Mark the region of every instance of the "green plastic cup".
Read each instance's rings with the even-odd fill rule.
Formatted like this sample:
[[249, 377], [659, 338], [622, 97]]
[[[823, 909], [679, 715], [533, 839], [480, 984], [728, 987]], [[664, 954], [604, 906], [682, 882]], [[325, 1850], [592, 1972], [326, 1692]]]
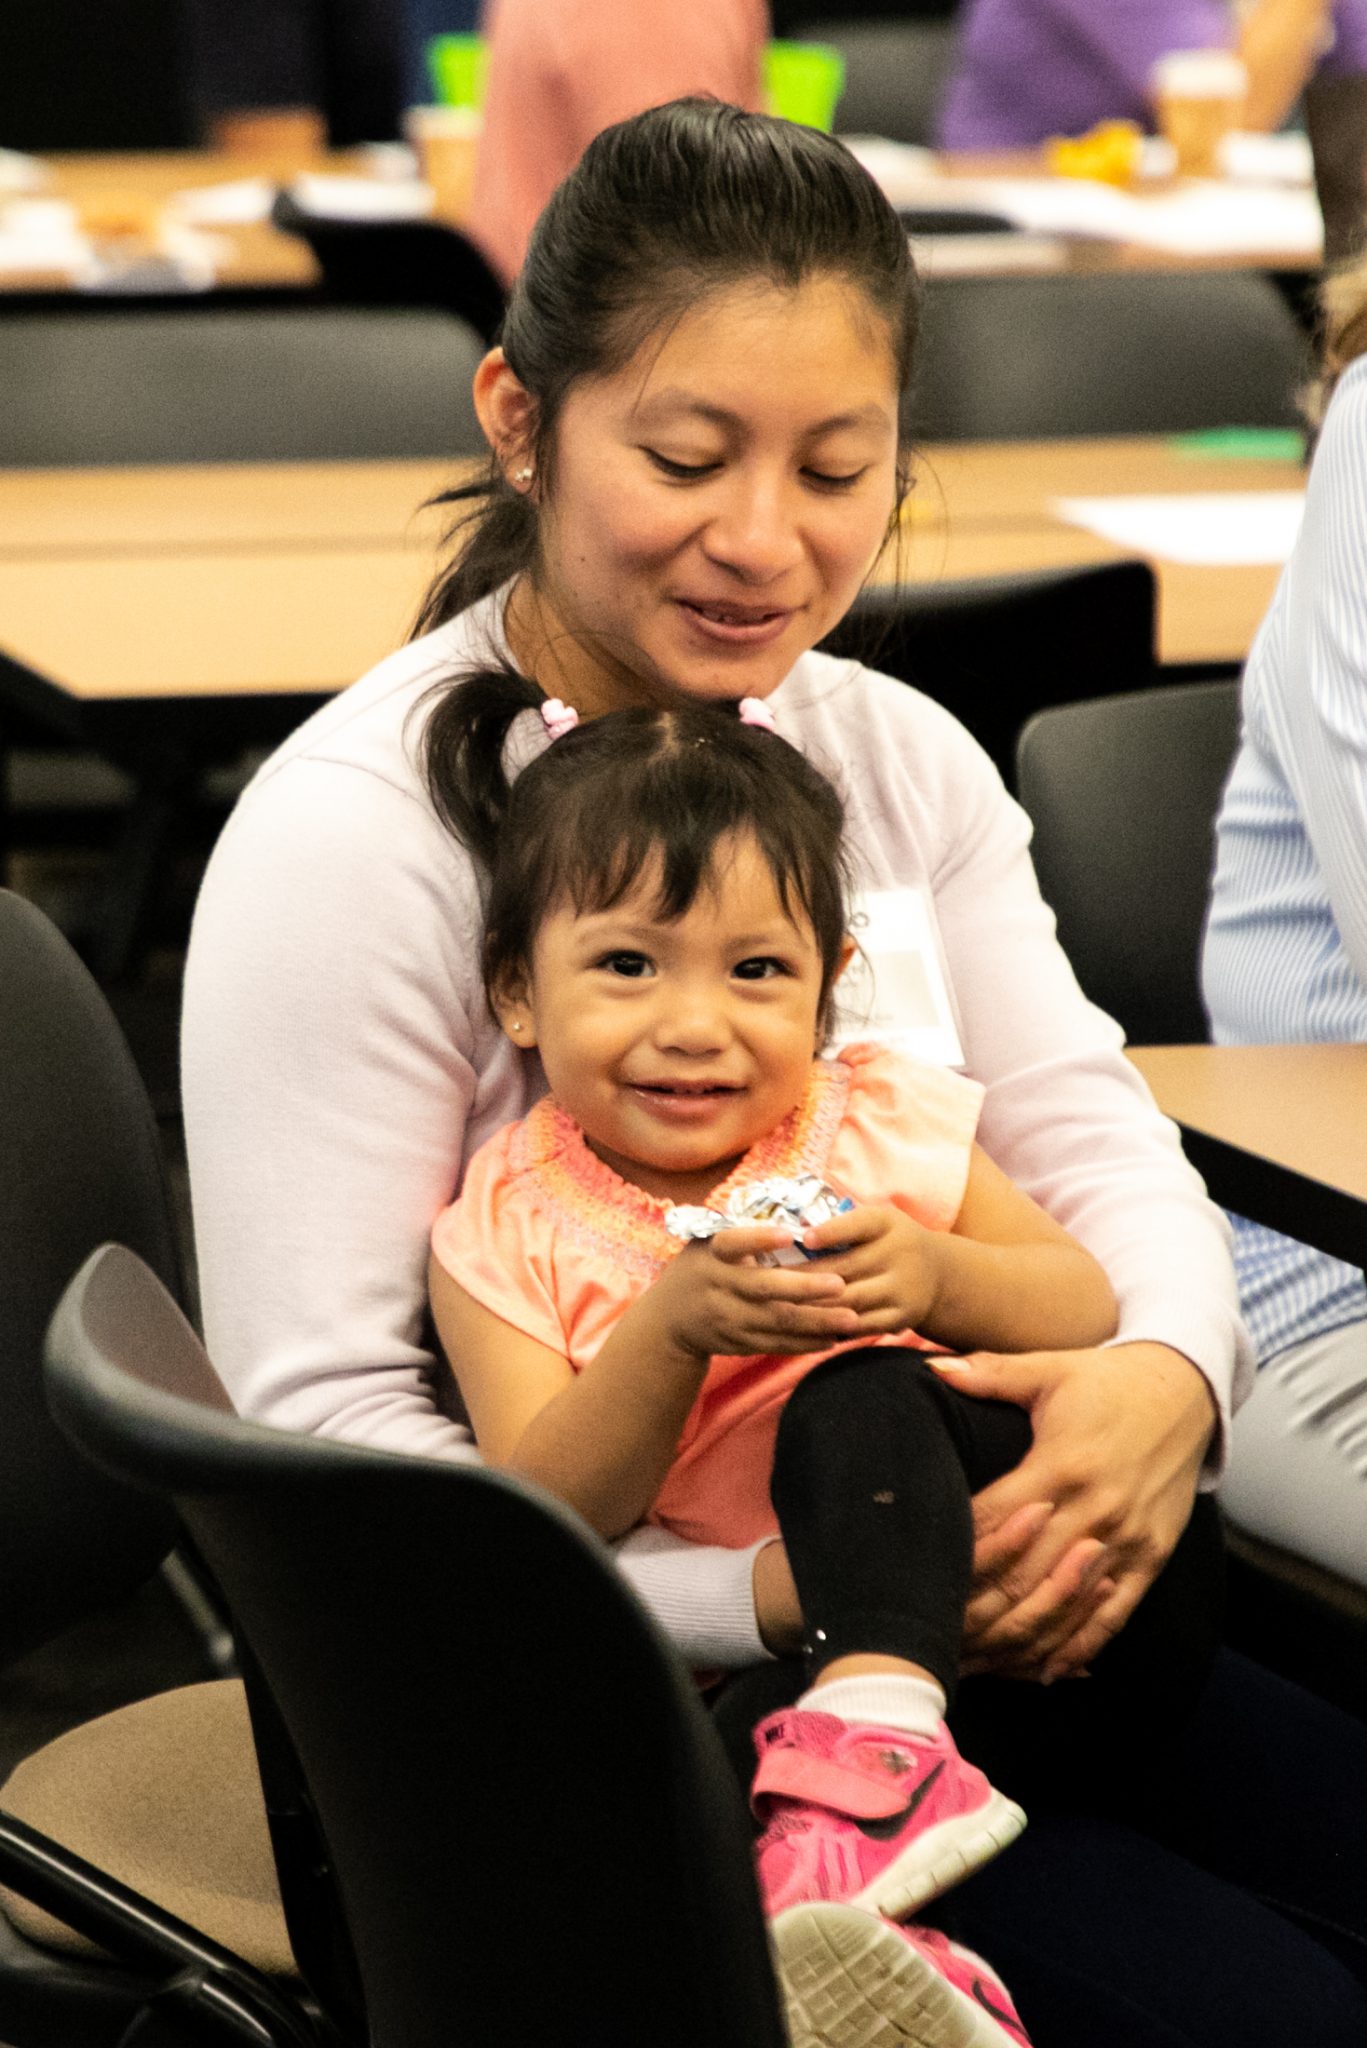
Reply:
[[436, 102], [443, 105], [479, 109], [483, 104], [487, 63], [487, 46], [484, 36], [471, 33], [445, 33], [429, 39], [426, 48], [426, 60]]
[[764, 61], [764, 87], [768, 104], [775, 113], [790, 121], [831, 132], [844, 83], [845, 65], [842, 53], [832, 45], [780, 40], [767, 44]]

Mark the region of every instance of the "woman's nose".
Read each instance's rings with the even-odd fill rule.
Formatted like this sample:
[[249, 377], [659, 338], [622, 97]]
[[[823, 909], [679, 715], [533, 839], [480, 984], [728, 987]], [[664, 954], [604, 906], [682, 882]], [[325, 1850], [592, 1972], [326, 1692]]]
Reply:
[[773, 583], [802, 561], [803, 545], [799, 523], [787, 489], [777, 478], [738, 476], [708, 526], [704, 544], [711, 559], [753, 584]]

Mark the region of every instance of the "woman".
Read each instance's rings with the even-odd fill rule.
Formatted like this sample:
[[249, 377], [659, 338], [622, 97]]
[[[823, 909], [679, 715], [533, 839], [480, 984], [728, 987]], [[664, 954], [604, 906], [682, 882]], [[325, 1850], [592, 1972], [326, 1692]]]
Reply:
[[947, 88], [941, 123], [941, 143], [952, 150], [1029, 148], [1055, 134], [1076, 134], [1107, 118], [1127, 117], [1152, 128], [1151, 74], [1158, 60], [1172, 51], [1236, 47], [1249, 75], [1243, 126], [1257, 132], [1280, 127], [1317, 66], [1329, 74], [1367, 70], [1367, 7], [1362, 0], [1255, 0], [1241, 7], [1222, 0], [1028, 0], [968, 0], [955, 71]]
[[[1212, 905], [1204, 955], [1204, 986], [1215, 1038], [1219, 1043], [1367, 1041], [1367, 443], [1367, 263], [1359, 263], [1326, 290], [1325, 410], [1299, 539], [1250, 656], [1242, 691], [1243, 735], [1220, 815]], [[1367, 1587], [1367, 1291], [1360, 1271], [1242, 1219], [1236, 1221], [1236, 1265], [1261, 1371], [1236, 1431], [1225, 1502], [1238, 1524]]]
[[[770, 699], [780, 732], [842, 773], [865, 890], [917, 889], [932, 903], [972, 1075], [986, 1085], [983, 1144], [1103, 1265], [1120, 1302], [1120, 1338], [1108, 1349], [980, 1359], [957, 1383], [1028, 1409], [1034, 1445], [1016, 1470], [977, 1497], [978, 1578], [965, 1647], [972, 1667], [998, 1674], [1082, 1671], [1136, 1605], [1188, 1521], [1198, 1480], [1217, 1470], [1241, 1342], [1221, 1224], [1120, 1052], [1119, 1031], [1080, 998], [1029, 870], [1026, 823], [957, 722], [911, 690], [810, 651], [846, 611], [894, 519], [905, 476], [897, 425], [915, 337], [906, 237], [874, 185], [830, 139], [724, 106], [682, 101], [605, 132], [547, 207], [475, 394], [493, 466], [463, 553], [430, 595], [419, 639], [313, 718], [262, 770], [223, 837], [204, 887], [187, 978], [185, 1096], [208, 1340], [240, 1408], [278, 1424], [442, 1456], [471, 1454], [441, 1405], [444, 1378], [424, 1333], [426, 1236], [475, 1148], [540, 1092], [540, 1073], [500, 1034], [479, 990], [479, 879], [434, 812], [420, 763], [431, 703], [464, 672], [506, 658], [584, 716], [641, 701]], [[1195, 2013], [1194, 2038], [1250, 2042], [1312, 1984], [1324, 2041], [1362, 2033], [1367, 1993], [1333, 1953], [1213, 1874], [1213, 1863], [1339, 1928], [1367, 1929], [1367, 1869], [1356, 1846], [1339, 1860], [1329, 1899], [1319, 1842], [1303, 1854], [1264, 1808], [1249, 1855], [1278, 1844], [1273, 1876], [1243, 1868], [1246, 1742], [1295, 1757], [1289, 1814], [1314, 1797], [1310, 1759], [1333, 1757], [1335, 1787], [1367, 1772], [1348, 1735], [1305, 1740], [1293, 1710], [1228, 1670], [1203, 1703], [1215, 1754], [1173, 1755], [1163, 1783], [1181, 1810], [1164, 1816], [1139, 1764], [1169, 1752], [1153, 1715], [1120, 1777], [1144, 1802], [1144, 1834], [1097, 1815], [1035, 1818], [1009, 1878], [986, 1872], [956, 1895], [962, 1933], [975, 1947], [1027, 1949], [1006, 1973], [1047, 2040], [1156, 2040]], [[624, 1568], [694, 1664], [735, 1670], [797, 1645], [801, 1626], [782, 1548], [693, 1549], [655, 1531], [622, 1544]], [[547, 740], [530, 713], [512, 732], [514, 763]], [[1224, 1757], [1242, 1759], [1230, 1810], [1216, 1813]], [[1083, 1686], [1025, 1690], [1034, 1702], [1087, 1697]], [[1197, 1863], [1180, 1863], [1150, 1837], [1160, 1824]], [[1049, 1716], [1040, 1744], [1052, 1742], [1077, 1706]]]

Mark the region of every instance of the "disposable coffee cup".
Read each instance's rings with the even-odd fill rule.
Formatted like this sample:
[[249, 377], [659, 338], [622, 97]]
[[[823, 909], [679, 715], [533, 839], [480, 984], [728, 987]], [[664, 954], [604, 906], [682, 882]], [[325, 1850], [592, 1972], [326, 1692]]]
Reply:
[[421, 177], [433, 189], [435, 214], [452, 222], [461, 223], [468, 214], [477, 144], [482, 123], [480, 115], [472, 108], [437, 105], [409, 107], [404, 116], [406, 137], [417, 159]]
[[1178, 175], [1192, 177], [1212, 177], [1221, 174], [1223, 144], [1240, 127], [1248, 90], [1248, 75], [1242, 60], [1231, 52], [1219, 49], [1170, 52], [1155, 65], [1150, 80], [1159, 128], [1173, 148]]

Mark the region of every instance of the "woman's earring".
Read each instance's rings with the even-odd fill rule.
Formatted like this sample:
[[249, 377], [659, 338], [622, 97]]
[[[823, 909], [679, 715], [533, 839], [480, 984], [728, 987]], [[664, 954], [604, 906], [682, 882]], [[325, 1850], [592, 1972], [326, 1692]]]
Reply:
[[517, 483], [524, 483], [529, 482], [533, 479], [534, 471], [532, 467], [528, 466], [516, 471], [513, 481]]

